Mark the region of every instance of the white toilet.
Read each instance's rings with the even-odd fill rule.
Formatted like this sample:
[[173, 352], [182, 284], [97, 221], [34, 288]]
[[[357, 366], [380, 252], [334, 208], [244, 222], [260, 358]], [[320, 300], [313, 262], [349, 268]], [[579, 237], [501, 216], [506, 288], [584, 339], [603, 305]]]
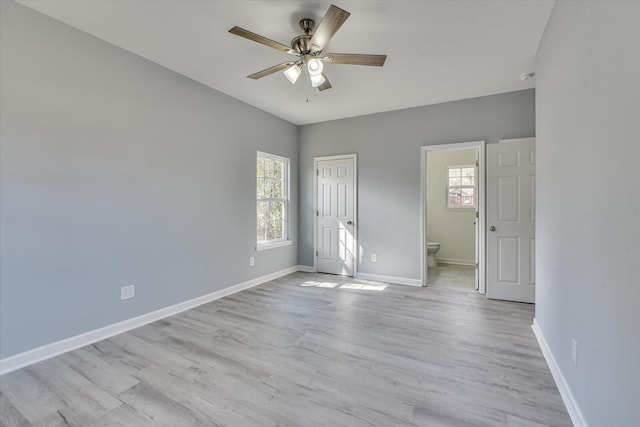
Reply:
[[440, 243], [436, 242], [427, 242], [427, 263], [428, 267], [436, 267], [438, 266], [437, 261], [435, 254], [439, 251], [440, 247]]

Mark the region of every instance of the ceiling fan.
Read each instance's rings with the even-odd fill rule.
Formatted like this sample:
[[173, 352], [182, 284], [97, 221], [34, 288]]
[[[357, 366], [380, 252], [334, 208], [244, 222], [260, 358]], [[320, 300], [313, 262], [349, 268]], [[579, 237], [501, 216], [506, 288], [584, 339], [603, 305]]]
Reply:
[[353, 54], [334, 53], [322, 54], [323, 50], [333, 36], [350, 15], [350, 13], [335, 6], [331, 5], [317, 27], [314, 20], [308, 18], [300, 20], [299, 24], [304, 33], [293, 38], [290, 47], [236, 26], [230, 29], [229, 32], [298, 57], [296, 60], [284, 62], [247, 76], [252, 79], [259, 79], [277, 72], [284, 70], [284, 74], [294, 85], [305, 67], [308, 72], [312, 86], [324, 91], [332, 87], [324, 71], [324, 63], [376, 66], [383, 66], [387, 55]]

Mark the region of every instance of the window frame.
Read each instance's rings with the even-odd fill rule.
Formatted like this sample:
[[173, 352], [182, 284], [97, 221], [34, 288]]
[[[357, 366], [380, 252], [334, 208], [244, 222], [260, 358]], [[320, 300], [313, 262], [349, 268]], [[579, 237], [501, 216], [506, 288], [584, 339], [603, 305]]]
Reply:
[[[476, 210], [478, 201], [477, 192], [478, 177], [477, 176], [477, 169], [475, 164], [470, 164], [466, 165], [446, 165], [445, 188], [445, 208], [448, 210]], [[450, 189], [467, 189], [472, 188], [474, 193], [473, 198], [474, 203], [471, 205], [450, 205], [449, 198]], [[474, 170], [473, 179], [474, 185], [450, 185], [450, 179], [449, 174], [451, 169], [460, 169], [461, 176], [462, 178], [462, 169], [469, 168]]]
[[[255, 198], [256, 202], [255, 209], [255, 224], [256, 250], [258, 251], [291, 245], [290, 234], [290, 159], [286, 157], [276, 155], [260, 151], [257, 151], [256, 156], [255, 183]], [[284, 162], [282, 179], [283, 185], [283, 198], [258, 198], [258, 179], [257, 160], [261, 158]], [[258, 240], [258, 230], [259, 226], [258, 211], [258, 202], [271, 201], [279, 202], [283, 202], [284, 206], [282, 216], [282, 237], [275, 239], [262, 241]]]

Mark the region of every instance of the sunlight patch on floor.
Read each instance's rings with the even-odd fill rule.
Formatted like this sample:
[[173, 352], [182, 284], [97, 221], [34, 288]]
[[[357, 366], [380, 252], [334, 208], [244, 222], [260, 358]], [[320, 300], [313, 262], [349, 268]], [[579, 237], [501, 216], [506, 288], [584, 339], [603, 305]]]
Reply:
[[333, 282], [325, 282], [307, 281], [299, 285], [305, 287], [333, 288], [356, 290], [381, 291], [387, 287], [387, 285], [360, 284], [354, 283], [346, 283], [342, 284]]

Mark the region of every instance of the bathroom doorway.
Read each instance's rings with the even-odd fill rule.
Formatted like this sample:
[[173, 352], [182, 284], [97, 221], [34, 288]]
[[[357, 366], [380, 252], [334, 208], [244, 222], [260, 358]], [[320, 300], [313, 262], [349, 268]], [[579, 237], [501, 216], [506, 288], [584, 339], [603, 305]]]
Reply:
[[423, 286], [427, 286], [485, 293], [484, 266], [484, 182], [484, 141], [460, 143], [422, 147], [422, 218]]

